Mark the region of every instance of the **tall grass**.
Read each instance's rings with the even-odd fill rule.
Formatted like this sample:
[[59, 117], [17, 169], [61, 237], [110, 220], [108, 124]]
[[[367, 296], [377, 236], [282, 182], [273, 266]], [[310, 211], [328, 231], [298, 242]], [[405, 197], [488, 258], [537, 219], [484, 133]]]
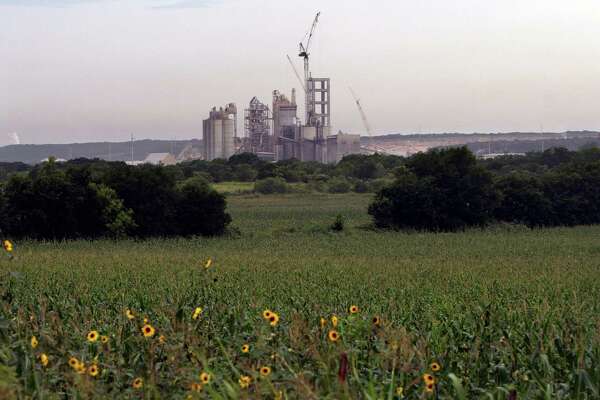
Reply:
[[[600, 318], [599, 227], [529, 231], [501, 229], [450, 234], [376, 232], [367, 228], [369, 195], [333, 195], [237, 196], [230, 198], [230, 211], [241, 236], [211, 239], [45, 243], [16, 243], [14, 260], [1, 261], [0, 397], [159, 398], [363, 398], [368, 399], [415, 398], [597, 398], [600, 385]], [[328, 229], [338, 213], [345, 217], [345, 230], [334, 234]], [[276, 312], [281, 319], [275, 327], [262, 318], [265, 308]], [[94, 330], [108, 337], [108, 343], [88, 342], [85, 335]], [[144, 317], [157, 333], [146, 339], [141, 330]], [[67, 364], [72, 356], [88, 368], [81, 374]], [[428, 391], [423, 374], [434, 376], [434, 386]], [[334, 329], [341, 338], [333, 343], [327, 336]], [[90, 376], [89, 365], [98, 365], [99, 375]], [[272, 368], [268, 377], [260, 375], [262, 365]], [[202, 371], [210, 375], [210, 383], [200, 381]], [[242, 375], [252, 378], [247, 388], [240, 380]], [[198, 320], [192, 318], [196, 307], [203, 308]], [[136, 314], [132, 321], [125, 316], [126, 308]], [[49, 363], [44, 367], [39, 356], [47, 354]], [[359, 306], [358, 314], [348, 312], [351, 305]], [[208, 257], [213, 260], [210, 269], [203, 268]], [[134, 388], [135, 378], [141, 378], [142, 387]], [[433, 362], [441, 364], [440, 371], [432, 371]], [[336, 328], [331, 324], [334, 314], [339, 319]], [[32, 349], [32, 335], [40, 343]], [[249, 344], [248, 354], [240, 349]]]

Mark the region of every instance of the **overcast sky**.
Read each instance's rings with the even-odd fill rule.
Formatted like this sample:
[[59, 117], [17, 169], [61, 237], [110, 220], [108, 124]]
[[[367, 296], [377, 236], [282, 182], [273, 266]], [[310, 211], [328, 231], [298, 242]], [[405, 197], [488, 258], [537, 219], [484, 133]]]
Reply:
[[359, 96], [375, 133], [538, 131], [542, 125], [546, 131], [600, 129], [600, 0], [324, 0], [0, 0], [0, 135], [6, 140], [16, 131], [22, 143], [55, 143], [76, 141], [127, 140], [131, 132], [138, 138], [201, 138], [202, 121], [211, 107], [235, 101], [241, 111], [254, 95], [270, 104], [272, 89], [287, 92], [299, 85], [287, 60], [288, 53], [302, 70], [296, 47], [308, 29], [317, 10], [322, 12], [312, 51], [312, 75], [332, 78], [332, 128], [363, 134], [362, 121], [347, 86], [352, 86]]

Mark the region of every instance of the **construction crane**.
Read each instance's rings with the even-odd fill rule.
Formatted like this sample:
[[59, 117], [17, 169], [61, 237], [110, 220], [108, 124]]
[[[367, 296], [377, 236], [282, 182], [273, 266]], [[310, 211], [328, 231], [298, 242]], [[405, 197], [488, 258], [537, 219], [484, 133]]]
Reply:
[[371, 134], [372, 134], [370, 125], [360, 101], [350, 86], [349, 89], [354, 99], [357, 106], [363, 122], [365, 128], [367, 132], [369, 139], [369, 143], [371, 140]]
[[292, 60], [288, 54], [287, 57], [287, 58], [294, 72], [300, 83], [300, 84], [306, 94], [306, 89], [305, 85]]
[[300, 42], [299, 47], [299, 57], [303, 58], [304, 64], [304, 78], [305, 100], [305, 107], [306, 119], [305, 123], [310, 126], [312, 125], [312, 117], [314, 113], [314, 91], [309, 82], [311, 76], [309, 63], [310, 49], [311, 42], [320, 16], [320, 12], [317, 12], [311, 27], [305, 38], [307, 43]]

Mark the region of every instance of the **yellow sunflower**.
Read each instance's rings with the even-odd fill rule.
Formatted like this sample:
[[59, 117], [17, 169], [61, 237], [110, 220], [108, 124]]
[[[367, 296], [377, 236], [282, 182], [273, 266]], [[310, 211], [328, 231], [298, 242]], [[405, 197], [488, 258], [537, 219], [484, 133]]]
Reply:
[[139, 389], [143, 387], [143, 379], [139, 377], [138, 377], [136, 378], [135, 378], [132, 384], [132, 387], [136, 389]]
[[428, 393], [433, 393], [434, 391], [435, 386], [434, 383], [427, 383], [425, 387], [425, 392]]
[[126, 309], [125, 311], [125, 315], [129, 320], [133, 320], [135, 317], [134, 313], [129, 309]]
[[193, 320], [197, 320], [200, 315], [201, 315], [202, 311], [203, 311], [201, 307], [196, 307], [193, 313], [192, 318]]
[[432, 375], [428, 374], [424, 374], [423, 377], [423, 381], [427, 384], [431, 383], [431, 384], [435, 383], [435, 379]]
[[433, 372], [437, 372], [441, 370], [441, 367], [439, 363], [435, 362], [433, 362], [430, 366], [430, 367]]
[[76, 369], [79, 363], [78, 359], [74, 357], [71, 357], [68, 362], [69, 366], [70, 366], [74, 369]]
[[252, 379], [251, 377], [246, 375], [242, 375], [239, 379], [238, 381], [241, 388], [243, 389], [248, 388], [252, 381]]
[[48, 356], [44, 353], [42, 353], [39, 357], [41, 365], [45, 367], [48, 365], [49, 361], [49, 360]]
[[211, 379], [211, 375], [210, 374], [206, 372], [202, 372], [199, 377], [201, 382], [204, 384], [208, 384], [209, 383]]
[[209, 259], [205, 262], [204, 267], [205, 269], [209, 269], [211, 267], [212, 263], [212, 259], [211, 258], [207, 258]]
[[93, 377], [97, 376], [99, 373], [99, 369], [97, 365], [95, 364], [93, 364], [88, 367], [88, 374]]
[[403, 388], [402, 386], [398, 386], [396, 389], [396, 395], [401, 398], [405, 397], [404, 396], [403, 392]]
[[38, 341], [36, 337], [34, 336], [32, 336], [30, 340], [30, 344], [33, 349], [35, 349], [38, 345]]
[[272, 313], [272, 314], [268, 320], [271, 326], [275, 326], [277, 325], [279, 321], [279, 317], [278, 314], [274, 313]]
[[105, 335], [102, 335], [100, 339], [103, 344], [107, 344], [109, 341], [109, 337]]
[[78, 374], [85, 374], [86, 370], [86, 368], [85, 363], [80, 361], [77, 365], [75, 369]]
[[320, 318], [320, 325], [321, 329], [325, 328], [327, 324], [327, 320], [324, 318]]
[[164, 344], [166, 341], [166, 337], [164, 335], [160, 335], [159, 338], [159, 342], [160, 344]]
[[340, 337], [339, 333], [335, 330], [330, 330], [328, 334], [328, 339], [332, 342], [336, 342], [339, 338]]
[[352, 305], [351, 307], [350, 305], [349, 311], [351, 314], [355, 314], [359, 312], [359, 310], [358, 306], [354, 305]]
[[203, 387], [202, 384], [195, 382], [193, 382], [190, 386], [190, 390], [194, 392], [198, 392], [202, 391]]
[[147, 324], [143, 326], [141, 330], [144, 336], [147, 338], [153, 337], [155, 333], [155, 329], [151, 325]]
[[331, 321], [332, 325], [334, 328], [337, 327], [338, 323], [338, 319], [337, 316], [333, 315], [331, 318]]
[[372, 320], [373, 324], [373, 325], [378, 326], [381, 324], [381, 318], [378, 316], [374, 316]]
[[97, 331], [93, 330], [87, 334], [87, 338], [88, 342], [95, 342], [98, 340], [99, 334]]
[[4, 240], [3, 245], [5, 251], [9, 252], [9, 253], [13, 251], [13, 247], [12, 243], [8, 240]]
[[271, 373], [271, 368], [267, 366], [262, 366], [259, 371], [261, 376], [266, 377], [270, 375]]
[[245, 344], [241, 346], [241, 349], [242, 353], [248, 353], [250, 350], [250, 346], [247, 344]]
[[271, 317], [273, 313], [273, 312], [267, 309], [263, 311], [262, 315], [264, 319], [269, 320]]

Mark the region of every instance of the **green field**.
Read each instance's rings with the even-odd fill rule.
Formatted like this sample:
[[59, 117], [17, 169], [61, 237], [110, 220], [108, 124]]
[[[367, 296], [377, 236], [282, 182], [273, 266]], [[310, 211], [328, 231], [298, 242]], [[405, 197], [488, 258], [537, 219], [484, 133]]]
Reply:
[[[14, 260], [1, 260], [0, 398], [238, 398], [363, 398], [367, 399], [468, 398], [508, 399], [515, 391], [519, 398], [598, 399], [600, 386], [600, 227], [542, 230], [502, 227], [451, 234], [378, 232], [371, 229], [366, 209], [371, 196], [355, 194], [339, 195], [307, 194], [279, 196], [238, 195], [228, 199], [234, 232], [225, 238], [53, 243], [15, 243]], [[72, 356], [88, 368], [97, 364], [99, 375], [80, 374], [67, 363]], [[86, 335], [93, 329], [108, 337], [108, 344], [86, 342]], [[328, 229], [338, 213], [345, 217], [345, 230], [335, 234]], [[280, 315], [279, 323], [272, 327], [261, 315], [266, 308]], [[157, 330], [152, 338], [142, 336], [143, 317]], [[211, 375], [209, 384], [200, 385], [199, 374], [204, 371]], [[242, 388], [238, 381], [241, 376], [251, 376], [250, 386]], [[429, 391], [422, 375], [432, 374], [434, 382]], [[346, 354], [348, 361], [347, 374], [342, 369], [343, 383], [338, 377]], [[42, 352], [50, 358], [45, 368], [38, 360]], [[272, 368], [268, 377], [259, 374], [261, 365]], [[328, 339], [330, 329], [341, 337], [334, 343]], [[128, 321], [123, 311], [130, 308], [136, 317]], [[195, 307], [204, 309], [196, 321], [192, 317]], [[34, 350], [29, 342], [32, 335], [40, 342]], [[209, 257], [214, 261], [208, 271], [202, 266]], [[133, 388], [135, 378], [142, 378], [143, 387]], [[360, 312], [350, 315], [348, 307], [357, 305]], [[440, 364], [441, 371], [431, 371], [434, 361]], [[240, 351], [243, 344], [249, 344], [249, 353]], [[372, 323], [376, 315], [382, 320], [378, 326]], [[340, 321], [332, 328], [332, 315]]]

